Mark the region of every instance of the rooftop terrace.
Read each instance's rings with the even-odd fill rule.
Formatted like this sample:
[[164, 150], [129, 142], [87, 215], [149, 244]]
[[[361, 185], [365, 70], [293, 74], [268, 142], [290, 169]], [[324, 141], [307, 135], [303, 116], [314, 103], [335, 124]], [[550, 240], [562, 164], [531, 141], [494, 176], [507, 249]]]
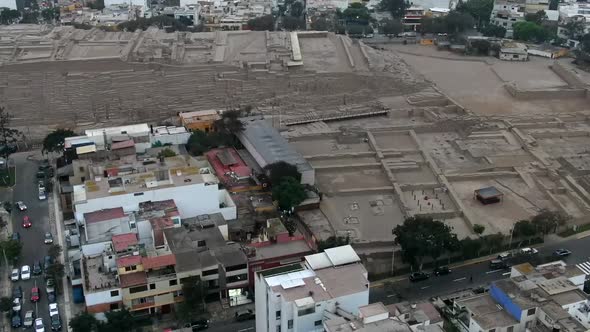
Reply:
[[106, 271], [103, 262], [103, 255], [90, 257], [84, 257], [82, 261], [82, 265], [85, 290], [86, 293], [91, 293], [97, 291], [119, 287], [119, 283], [116, 277], [116, 272], [112, 272]]

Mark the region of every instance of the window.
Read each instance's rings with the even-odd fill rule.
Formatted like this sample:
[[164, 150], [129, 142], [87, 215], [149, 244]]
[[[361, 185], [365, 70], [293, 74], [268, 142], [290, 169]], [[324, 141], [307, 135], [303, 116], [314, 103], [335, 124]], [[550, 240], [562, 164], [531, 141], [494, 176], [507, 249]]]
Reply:
[[119, 291], [117, 290], [113, 290], [115, 291], [111, 291], [110, 294], [111, 297], [115, 297], [119, 295]]
[[148, 286], [150, 286], [150, 290], [152, 290], [156, 289], [156, 287], [155, 283], [153, 283]]
[[497, 330], [495, 329], [492, 329], [488, 330], [488, 332], [494, 332]]
[[147, 289], [147, 285], [143, 285], [141, 286], [133, 287], [129, 289], [130, 294], [146, 291]]
[[280, 319], [281, 317], [281, 311], [279, 310], [277, 311], [276, 312], [276, 319]]
[[145, 194], [142, 192], [137, 192], [139, 193], [134, 193], [134, 196], [141, 196]]
[[247, 269], [247, 264], [239, 264], [241, 265], [237, 265], [226, 267], [225, 271], [229, 272], [238, 270]]
[[511, 326], [507, 328], [507, 332], [513, 332], [514, 330], [514, 326]]
[[293, 320], [291, 319], [292, 320], [288, 320], [288, 329], [293, 329]]
[[322, 321], [321, 320], [317, 320], [314, 322], [314, 326], [321, 326], [322, 325]]
[[84, 172], [85, 170], [83, 166], [80, 166], [79, 169], [80, 172]]
[[248, 274], [246, 273], [242, 274], [233, 276], [230, 276], [226, 278], [226, 281], [228, 284], [231, 283], [243, 281], [246, 281], [248, 277]]
[[81, 182], [85, 182], [85, 178], [86, 180], [85, 176], [82, 176], [81, 178]]
[[119, 304], [117, 303], [111, 303], [110, 306], [110, 310], [118, 310], [119, 308]]
[[130, 227], [130, 229], [135, 229], [136, 227], [136, 223], [133, 221], [131, 221], [129, 225]]
[[169, 286], [174, 286], [178, 284], [178, 282], [175, 278], [174, 280], [170, 280], [169, 282]]
[[528, 316], [534, 315], [536, 312], [536, 308], [532, 308], [528, 310], [527, 313]]
[[276, 330], [278, 332], [282, 331], [281, 330], [281, 325], [277, 325]]
[[218, 269], [215, 269], [211, 270], [203, 271], [202, 274], [204, 276], [206, 276], [218, 274]]
[[[298, 316], [304, 316], [310, 314], [315, 313], [315, 306], [310, 308], [298, 310]], [[509, 332], [511, 332], [510, 330]]]
[[206, 246], [206, 241], [204, 240], [199, 240], [198, 242], [197, 240], [197, 245], [198, 247], [202, 247]]
[[125, 271], [135, 271], [137, 268], [137, 266], [133, 265], [135, 266], [131, 266], [125, 267]]

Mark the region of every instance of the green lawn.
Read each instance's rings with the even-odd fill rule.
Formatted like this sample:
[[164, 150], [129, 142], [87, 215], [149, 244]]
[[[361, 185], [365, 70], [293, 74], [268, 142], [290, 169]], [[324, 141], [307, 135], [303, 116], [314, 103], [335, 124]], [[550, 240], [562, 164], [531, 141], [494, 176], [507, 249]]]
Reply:
[[557, 234], [561, 237], [567, 237], [586, 231], [590, 230], [590, 223], [588, 224], [586, 224], [579, 226], [575, 232], [572, 228], [570, 228], [565, 231], [559, 233]]
[[9, 167], [8, 171], [4, 168], [0, 170], [0, 187], [12, 187], [15, 183], [15, 174], [16, 172], [15, 167]]

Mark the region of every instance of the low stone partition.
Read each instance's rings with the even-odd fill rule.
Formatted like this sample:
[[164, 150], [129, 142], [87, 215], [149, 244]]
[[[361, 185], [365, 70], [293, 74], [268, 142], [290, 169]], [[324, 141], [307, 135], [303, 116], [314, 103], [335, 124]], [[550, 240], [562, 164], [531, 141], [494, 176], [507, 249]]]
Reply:
[[348, 44], [343, 36], [339, 36], [340, 39], [343, 47], [347, 56], [349, 63], [349, 64], [353, 69], [355, 66], [355, 64], [349, 48]]
[[587, 96], [588, 92], [588, 89], [579, 88], [567, 89], [560, 89], [558, 88], [554, 89], [524, 90], [519, 88], [513, 83], [509, 83], [504, 85], [507, 92], [513, 97], [517, 99], [524, 100], [560, 99], [581, 98], [590, 98]]
[[368, 187], [352, 188], [333, 191], [326, 192], [324, 193], [331, 194], [335, 194], [341, 196], [349, 194], [350, 195], [374, 194], [377, 193], [390, 192], [395, 189], [394, 188], [393, 186], [383, 186], [379, 187]]
[[590, 136], [590, 131], [575, 130], [569, 131], [556, 131], [538, 132], [529, 134], [534, 138], [536, 139], [543, 138], [566, 137], [581, 137]]
[[317, 165], [313, 167], [314, 169], [318, 171], [331, 170], [346, 170], [351, 169], [349, 170], [360, 169], [368, 169], [381, 168], [381, 163], [377, 162], [373, 163], [360, 163], [356, 164], [336, 165], [325, 165], [321, 166]]
[[299, 31], [301, 32], [297, 32], [299, 38], [324, 38], [328, 37], [329, 32], [327, 31]]
[[587, 86], [582, 80], [569, 70], [561, 65], [558, 61], [553, 61], [554, 63], [548, 67], [552, 70], [563, 80], [572, 88], [583, 88]]
[[511, 171], [496, 171], [494, 172], [471, 173], [461, 174], [446, 174], [445, 177], [450, 181], [458, 181], [476, 179], [494, 179], [500, 177], [520, 177], [519, 172]]
[[454, 210], [442, 210], [444, 211], [430, 212], [424, 212], [420, 211], [411, 213], [415, 216], [420, 216], [431, 217], [434, 219], [439, 220], [450, 219], [455, 218], [460, 216], [458, 212]]

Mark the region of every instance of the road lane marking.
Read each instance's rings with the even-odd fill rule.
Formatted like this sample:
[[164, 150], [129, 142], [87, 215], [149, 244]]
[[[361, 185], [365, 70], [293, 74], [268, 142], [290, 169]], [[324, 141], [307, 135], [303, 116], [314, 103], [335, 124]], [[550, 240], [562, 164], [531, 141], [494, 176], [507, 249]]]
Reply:
[[456, 282], [461, 281], [466, 279], [466, 277], [462, 277], [462, 278], [455, 279], [452, 281]]
[[420, 288], [423, 290], [426, 289], [432, 286], [425, 286]]
[[241, 332], [250, 331], [254, 330], [254, 327], [248, 327], [250, 328], [246, 328], [238, 330], [237, 332]]
[[502, 275], [509, 275], [512, 273], [510, 272], [505, 272], [507, 273], [502, 273]]
[[388, 298], [396, 296], [396, 294], [391, 294], [389, 295], [385, 296]]
[[498, 270], [487, 271], [486, 274], [489, 274], [499, 272], [503, 270], [504, 269], [496, 269]]

